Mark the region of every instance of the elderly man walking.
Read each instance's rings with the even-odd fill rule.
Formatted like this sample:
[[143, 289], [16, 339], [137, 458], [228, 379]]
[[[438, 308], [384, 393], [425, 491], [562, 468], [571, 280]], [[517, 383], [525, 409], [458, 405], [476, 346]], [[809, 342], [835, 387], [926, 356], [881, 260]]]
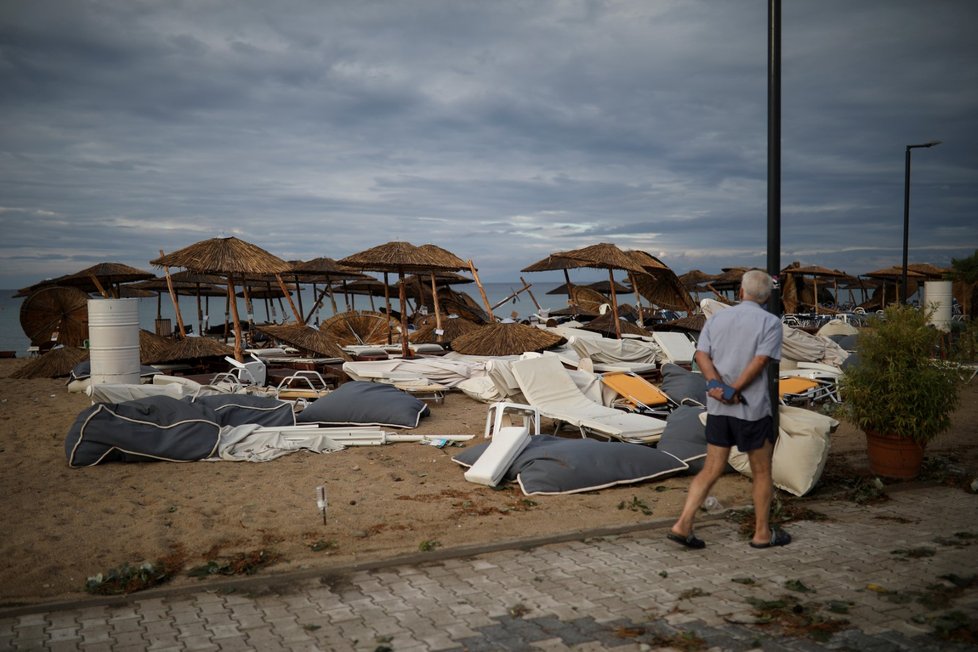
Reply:
[[706, 543], [694, 535], [693, 526], [696, 513], [723, 472], [732, 446], [747, 454], [752, 474], [752, 495], [755, 512], [755, 528], [750, 546], [760, 548], [787, 545], [792, 539], [787, 532], [771, 527], [769, 517], [773, 494], [772, 467], [773, 448], [776, 437], [773, 424], [767, 374], [768, 361], [781, 359], [782, 327], [780, 320], [762, 307], [772, 293], [773, 279], [762, 270], [748, 270], [742, 277], [739, 304], [716, 313], [707, 321], [698, 341], [695, 359], [707, 383], [707, 456], [702, 471], [693, 479], [681, 514], [667, 536], [671, 540], [690, 548], [704, 548]]

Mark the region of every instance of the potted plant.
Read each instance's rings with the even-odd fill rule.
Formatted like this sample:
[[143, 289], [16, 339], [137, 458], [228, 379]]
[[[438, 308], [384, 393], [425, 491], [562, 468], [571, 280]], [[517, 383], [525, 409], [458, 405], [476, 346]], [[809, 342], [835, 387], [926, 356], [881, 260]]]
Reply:
[[841, 382], [846, 416], [866, 433], [870, 468], [875, 474], [891, 478], [910, 479], [918, 476], [926, 444], [950, 426], [950, 417], [957, 404], [959, 376], [957, 370], [933, 358], [941, 333], [928, 324], [928, 313], [910, 306], [896, 305], [886, 309], [884, 315], [870, 320], [869, 328], [860, 334], [857, 350], [857, 362], [847, 370]]

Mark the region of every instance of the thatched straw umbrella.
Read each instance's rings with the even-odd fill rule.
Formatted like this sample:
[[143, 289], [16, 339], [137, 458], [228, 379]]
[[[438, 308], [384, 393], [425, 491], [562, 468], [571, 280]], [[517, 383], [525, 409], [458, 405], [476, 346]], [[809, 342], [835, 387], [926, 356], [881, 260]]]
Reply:
[[[902, 267], [898, 266], [894, 266], [889, 268], [885, 268], [866, 273], [864, 276], [882, 281], [882, 291], [881, 308], [885, 308], [887, 304], [886, 290], [887, 286], [887, 281], [892, 281], [892, 286], [897, 296], [892, 303], [897, 303], [900, 301], [898, 292], [903, 275]], [[913, 284], [913, 292], [909, 287], [907, 288], [905, 296], [910, 296], [917, 288], [917, 283], [928, 278], [925, 274], [908, 269], [906, 274], [908, 286]], [[874, 299], [867, 303], [875, 303], [875, 297]]]
[[317, 330], [305, 324], [286, 324], [284, 325], [266, 325], [258, 326], [257, 329], [272, 338], [299, 349], [307, 354], [350, 360], [351, 358], [341, 347], [339, 343], [328, 333], [321, 330]]
[[[434, 271], [456, 271], [469, 268], [467, 263], [448, 251], [434, 245], [427, 244], [419, 247], [406, 242], [389, 242], [347, 257], [339, 261], [341, 264], [363, 270], [387, 273], [397, 272], [399, 282], [403, 280], [406, 274], [425, 272], [430, 273], [434, 289]], [[399, 288], [400, 310], [401, 308], [402, 354], [405, 358], [412, 356], [408, 347], [406, 309], [407, 301], [405, 288], [402, 282]], [[438, 318], [438, 304], [436, 300], [436, 318]], [[390, 312], [388, 296], [388, 313]], [[436, 297], [437, 292], [432, 290]]]
[[705, 325], [706, 317], [703, 313], [696, 313], [674, 320], [661, 323], [656, 326], [656, 330], [663, 331], [676, 331], [693, 332], [697, 333], [701, 331]]
[[169, 346], [173, 340], [140, 328], [139, 335], [139, 340], [140, 360], [142, 364], [150, 364], [150, 360], [157, 359]]
[[[560, 285], [553, 289], [545, 293], [548, 295], [570, 295], [570, 290], [576, 287], [585, 287], [605, 295], [610, 294], [610, 285], [608, 281], [599, 281], [582, 286], [570, 286], [566, 283]], [[632, 288], [620, 283], [616, 282], [615, 287], [616, 293], [625, 294], [632, 292]]]
[[387, 297], [390, 289], [385, 283], [371, 277], [365, 277], [356, 279], [351, 281], [343, 280], [341, 286], [344, 296], [345, 306], [347, 310], [357, 310], [356, 305], [356, 295], [368, 296], [371, 311], [376, 311], [374, 297]]
[[571, 283], [568, 269], [583, 268], [588, 267], [585, 261], [576, 260], [564, 257], [559, 253], [554, 253], [522, 269], [521, 272], [527, 272], [562, 271], [565, 279], [565, 285], [570, 304], [575, 306], [574, 295], [575, 297], [574, 289], [576, 286]]
[[539, 352], [558, 345], [566, 341], [564, 338], [550, 331], [518, 323], [507, 323], [498, 322], [484, 325], [460, 336], [451, 342], [451, 348], [458, 353], [483, 356], [498, 356], [519, 355], [526, 352]]
[[[798, 308], [803, 305], [810, 305], [814, 307], [815, 313], [819, 314], [820, 304], [818, 293], [818, 278], [834, 279], [835, 292], [837, 297], [839, 279], [845, 279], [848, 275], [844, 272], [816, 265], [803, 266], [796, 262], [781, 270], [780, 277], [782, 290], [781, 294], [785, 312], [790, 313], [798, 312]], [[812, 289], [811, 302], [808, 301], [806, 277], [812, 277]]]
[[613, 315], [610, 311], [581, 325], [581, 329], [604, 334], [610, 336], [614, 336], [618, 333], [632, 335], [651, 336], [650, 332], [637, 324], [627, 320], [619, 319], [617, 324], [612, 323]]
[[346, 311], [333, 316], [324, 321], [320, 325], [319, 330], [327, 334], [341, 346], [370, 344], [381, 345], [388, 341], [388, 333], [398, 325], [398, 320], [391, 315], [372, 311]]
[[144, 364], [158, 364], [200, 360], [210, 358], [223, 358], [236, 352], [226, 345], [212, 338], [202, 337], [188, 337], [169, 342], [156, 356], [145, 361]]
[[103, 262], [78, 272], [61, 278], [58, 285], [78, 287], [87, 292], [97, 291], [105, 298], [115, 297], [119, 299], [119, 288], [121, 284], [154, 278], [153, 273], [138, 269], [121, 263]]
[[20, 308], [20, 322], [24, 332], [34, 346], [50, 345], [52, 341], [63, 345], [80, 347], [88, 337], [88, 295], [82, 290], [72, 287], [50, 286], [36, 290], [23, 301]]
[[448, 344], [460, 336], [479, 328], [479, 324], [463, 317], [449, 317], [442, 321], [442, 327], [437, 329], [437, 324], [432, 318], [426, 318], [410, 337], [410, 342], [419, 344], [425, 343]]
[[54, 378], [68, 376], [77, 365], [89, 358], [89, 351], [72, 346], [65, 346], [50, 350], [38, 358], [32, 360], [22, 366], [12, 373], [9, 377], [19, 379]]
[[[280, 274], [291, 269], [288, 263], [255, 245], [233, 237], [215, 238], [199, 242], [153, 260], [151, 264], [162, 267], [182, 267], [193, 272], [219, 274], [227, 278], [228, 295], [235, 327], [235, 337], [234, 354], [237, 361], [243, 361], [241, 334], [241, 324], [234, 293], [235, 278], [259, 274], [275, 274], [283, 293], [288, 297], [288, 293], [281, 278]], [[292, 305], [297, 320], [302, 320]]]
[[620, 339], [619, 318], [616, 293], [615, 289], [614, 270], [622, 270], [627, 272], [640, 273], [644, 271], [643, 267], [635, 262], [633, 258], [613, 244], [607, 243], [601, 243], [575, 250], [559, 252], [557, 256], [585, 262], [587, 267], [607, 270], [611, 287], [611, 305], [616, 331], [616, 337]]
[[717, 275], [709, 274], [697, 269], [694, 269], [690, 271], [678, 276], [679, 280], [686, 289], [690, 291], [699, 291], [706, 284], [716, 279]]
[[646, 252], [638, 250], [625, 252], [646, 271], [639, 273], [631, 274], [633, 287], [635, 287], [636, 295], [644, 297], [651, 303], [665, 309], [691, 312], [696, 309], [696, 304], [689, 292], [674, 272], [659, 259]]

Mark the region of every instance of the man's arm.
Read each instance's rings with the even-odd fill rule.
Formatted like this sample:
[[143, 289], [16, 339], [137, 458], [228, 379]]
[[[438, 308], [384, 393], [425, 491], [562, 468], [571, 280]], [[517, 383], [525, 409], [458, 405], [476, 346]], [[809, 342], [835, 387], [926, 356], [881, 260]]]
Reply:
[[[705, 351], [697, 350], [694, 356], [695, 361], [705, 379], [708, 383], [715, 380], [723, 384], [723, 380], [719, 375], [712, 361], [712, 358]], [[723, 391], [722, 387], [715, 387], [712, 389], [708, 389], [707, 394], [716, 400], [723, 402], [728, 402], [723, 399]]]
[[737, 379], [730, 385], [739, 393], [756, 379], [764, 370], [770, 360], [769, 356], [763, 355], [757, 355], [751, 360]]

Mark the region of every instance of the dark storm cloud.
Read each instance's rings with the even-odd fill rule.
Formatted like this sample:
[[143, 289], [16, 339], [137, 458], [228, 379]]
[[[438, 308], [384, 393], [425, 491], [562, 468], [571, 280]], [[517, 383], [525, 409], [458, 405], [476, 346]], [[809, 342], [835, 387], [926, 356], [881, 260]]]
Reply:
[[[519, 269], [553, 251], [607, 241], [657, 254], [677, 270], [764, 263], [766, 242], [766, 5], [759, 2], [311, 2], [139, 2], [16, 0], [0, 6], [0, 286], [20, 286], [106, 259], [144, 267], [157, 255], [212, 236], [238, 235], [289, 259], [343, 256], [392, 239], [436, 243], [478, 263], [483, 279], [511, 280]], [[807, 0], [784, 5], [782, 258], [860, 271], [900, 262], [904, 145], [941, 138], [943, 145], [913, 152], [912, 258], [943, 264], [978, 247], [973, 218], [978, 208], [978, 137], [972, 123], [978, 111], [978, 55], [969, 30], [978, 12], [971, 2], [852, 2]]]

